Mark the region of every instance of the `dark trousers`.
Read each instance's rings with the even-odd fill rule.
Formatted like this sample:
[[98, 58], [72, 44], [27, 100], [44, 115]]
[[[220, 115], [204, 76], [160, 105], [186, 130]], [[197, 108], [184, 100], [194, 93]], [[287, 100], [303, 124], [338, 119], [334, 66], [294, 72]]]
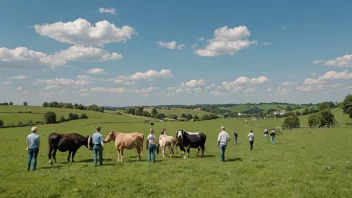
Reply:
[[95, 145], [93, 146], [94, 156], [94, 167], [98, 166], [97, 165], [97, 157], [99, 153], [99, 157], [100, 165], [103, 165], [103, 156], [102, 145]]
[[228, 145], [220, 145], [220, 159], [223, 163], [225, 160], [225, 154], [226, 146]]
[[254, 139], [253, 141], [249, 141], [250, 145], [250, 150], [253, 150]]
[[148, 162], [154, 161], [153, 162], [157, 161], [156, 160], [156, 156], [155, 154], [156, 148], [156, 144], [150, 144], [148, 147]]
[[37, 157], [39, 152], [39, 148], [29, 148], [28, 151], [28, 157], [27, 170], [29, 170], [31, 165], [32, 160], [33, 158], [33, 165], [32, 170], [36, 170], [37, 161]]

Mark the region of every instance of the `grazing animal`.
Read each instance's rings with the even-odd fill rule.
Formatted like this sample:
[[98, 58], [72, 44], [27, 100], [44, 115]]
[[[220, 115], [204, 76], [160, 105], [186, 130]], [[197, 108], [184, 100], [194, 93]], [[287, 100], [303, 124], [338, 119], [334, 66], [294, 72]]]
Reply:
[[138, 156], [137, 161], [141, 160], [141, 157], [143, 148], [144, 134], [136, 132], [130, 133], [124, 133], [113, 131], [109, 133], [104, 142], [110, 142], [111, 140], [114, 141], [118, 156], [118, 161], [120, 161], [120, 158], [122, 163], [123, 159], [123, 153], [124, 149], [132, 150], [132, 149], [136, 148]]
[[174, 137], [173, 136], [161, 135], [159, 137], [159, 143], [157, 151], [157, 154], [159, 154], [159, 147], [161, 148], [163, 157], [165, 157], [165, 150], [167, 146], [169, 148], [170, 156], [171, 158], [174, 153], [174, 147], [176, 147], [176, 150], [178, 154], [177, 148], [176, 141]]
[[76, 133], [70, 134], [59, 134], [54, 132], [49, 135], [48, 139], [49, 151], [48, 155], [49, 163], [53, 165], [51, 157], [52, 155], [56, 164], [56, 154], [57, 150], [64, 152], [69, 151], [68, 157], [67, 160], [69, 163], [71, 154], [72, 152], [72, 162], [74, 162], [74, 157], [76, 153], [77, 150], [83, 145], [87, 147], [88, 148], [93, 146], [94, 145], [89, 145], [88, 140], [92, 137], [88, 136], [86, 137]]
[[177, 143], [181, 150], [185, 160], [186, 156], [185, 158], [185, 147], [189, 147], [187, 149], [188, 154], [188, 158], [190, 158], [189, 154], [190, 150], [190, 148], [198, 148], [198, 152], [197, 156], [199, 156], [199, 152], [201, 148], [202, 152], [201, 158], [202, 157], [204, 157], [205, 145], [206, 140], [206, 136], [204, 133], [198, 132], [195, 133], [191, 132], [187, 132], [181, 129], [176, 131], [176, 138], [178, 143]]

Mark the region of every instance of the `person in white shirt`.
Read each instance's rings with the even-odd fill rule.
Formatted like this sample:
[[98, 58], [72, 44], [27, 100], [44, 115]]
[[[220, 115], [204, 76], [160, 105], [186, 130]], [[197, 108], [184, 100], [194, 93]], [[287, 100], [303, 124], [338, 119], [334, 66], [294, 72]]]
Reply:
[[220, 153], [221, 161], [224, 162], [225, 160], [225, 152], [227, 144], [227, 143], [230, 139], [229, 134], [226, 132], [224, 127], [222, 125], [221, 129], [220, 134], [219, 132], [217, 146], [220, 147]]
[[153, 129], [150, 129], [150, 133], [147, 138], [148, 157], [148, 161], [149, 163], [153, 160], [154, 163], [156, 160], [156, 153], [155, 155], [156, 147], [156, 143], [157, 139]]
[[254, 134], [252, 128], [247, 136], [248, 138], [249, 136], [250, 150], [253, 150], [254, 138]]

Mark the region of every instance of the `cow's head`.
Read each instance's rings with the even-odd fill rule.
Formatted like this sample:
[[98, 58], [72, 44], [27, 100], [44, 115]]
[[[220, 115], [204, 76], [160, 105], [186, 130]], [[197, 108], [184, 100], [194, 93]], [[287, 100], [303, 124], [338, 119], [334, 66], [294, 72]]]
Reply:
[[105, 137], [104, 143], [110, 142], [112, 139], [114, 142], [115, 138], [115, 135], [113, 131], [109, 132], [109, 133], [106, 138]]
[[178, 130], [176, 132], [176, 139], [181, 140], [183, 139], [183, 136], [185, 131], [182, 129]]

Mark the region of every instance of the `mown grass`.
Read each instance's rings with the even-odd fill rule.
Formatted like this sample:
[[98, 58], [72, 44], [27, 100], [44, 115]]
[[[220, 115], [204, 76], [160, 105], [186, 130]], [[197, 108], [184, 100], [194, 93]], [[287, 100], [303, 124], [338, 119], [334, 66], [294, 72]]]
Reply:
[[[157, 163], [147, 164], [147, 152], [144, 147], [142, 161], [136, 162], [136, 150], [125, 150], [125, 162], [118, 163], [115, 149], [112, 142], [106, 144], [104, 152], [105, 166], [93, 168], [93, 153], [84, 147], [77, 152], [74, 163], [66, 163], [67, 153], [58, 152], [57, 157], [59, 163], [52, 166], [47, 161], [47, 137], [52, 132], [90, 134], [94, 132], [95, 125], [77, 126], [74, 121], [52, 126], [45, 125], [40, 127], [38, 133], [41, 137], [42, 145], [39, 155], [37, 172], [25, 172], [27, 154], [26, 150], [25, 139], [29, 132], [29, 127], [0, 129], [1, 138], [0, 157], [3, 161], [0, 171], [3, 178], [0, 182], [0, 197], [349, 197], [352, 193], [352, 161], [350, 157], [352, 150], [351, 130], [347, 129], [318, 129], [286, 131], [277, 136], [275, 145], [264, 142], [263, 132], [265, 125], [272, 125], [273, 119], [245, 123], [244, 119], [219, 119], [210, 121], [194, 122], [171, 122], [157, 123], [153, 126], [158, 136], [162, 128], [166, 128], [169, 135], [174, 135], [176, 130], [182, 128], [188, 131], [201, 131], [207, 134], [205, 158], [195, 157], [196, 149], [191, 150], [191, 159], [184, 159], [177, 155], [173, 158], [162, 158], [160, 153], [157, 157]], [[235, 128], [239, 134], [239, 144], [234, 146], [232, 138], [226, 151], [227, 162], [221, 164], [216, 143], [219, 128], [223, 124], [231, 136]], [[104, 138], [111, 129], [126, 132], [138, 131], [148, 135], [149, 123], [131, 123], [101, 124]], [[249, 144], [246, 136], [250, 128], [254, 129], [256, 138], [253, 152], [249, 150]], [[120, 119], [131, 119], [123, 115]], [[88, 124], [94, 120], [83, 120]]]

